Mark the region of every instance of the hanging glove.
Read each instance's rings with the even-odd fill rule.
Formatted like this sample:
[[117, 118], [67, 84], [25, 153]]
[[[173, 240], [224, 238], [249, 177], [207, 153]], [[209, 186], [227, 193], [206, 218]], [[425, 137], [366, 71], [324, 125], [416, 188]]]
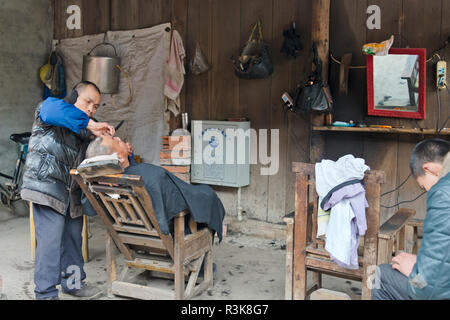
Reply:
[[300, 35], [297, 31], [295, 26], [295, 22], [292, 22], [290, 28], [284, 31], [283, 35], [285, 38], [281, 52], [287, 57], [290, 58], [296, 58], [299, 51], [303, 49], [300, 39]]

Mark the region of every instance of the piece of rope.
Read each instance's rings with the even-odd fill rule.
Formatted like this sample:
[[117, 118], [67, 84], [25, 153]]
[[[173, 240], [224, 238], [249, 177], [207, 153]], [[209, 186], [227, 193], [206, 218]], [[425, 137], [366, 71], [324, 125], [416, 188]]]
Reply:
[[[132, 91], [131, 82], [127, 73], [121, 66], [117, 65], [115, 66], [121, 71], [122, 71], [127, 80], [129, 89], [129, 96], [128, 101], [120, 108], [123, 108], [127, 106], [131, 103], [133, 95], [132, 96]], [[115, 102], [115, 96], [112, 96], [112, 100], [111, 101], [113, 105], [116, 109], [119, 109]]]
[[[435, 57], [437, 57], [440, 61], [441, 59], [440, 54], [434, 53], [432, 57], [427, 60], [426, 59], [426, 63], [432, 62]], [[340, 65], [342, 64], [342, 62], [336, 59], [330, 51], [330, 56], [332, 60], [336, 63]], [[366, 69], [366, 66], [350, 66], [347, 68], [352, 69]]]
[[[342, 62], [336, 59], [330, 51], [330, 56], [332, 60], [336, 63], [340, 65], [342, 64]], [[352, 69], [364, 69], [367, 67], [365, 66], [350, 66], [347, 68]]]

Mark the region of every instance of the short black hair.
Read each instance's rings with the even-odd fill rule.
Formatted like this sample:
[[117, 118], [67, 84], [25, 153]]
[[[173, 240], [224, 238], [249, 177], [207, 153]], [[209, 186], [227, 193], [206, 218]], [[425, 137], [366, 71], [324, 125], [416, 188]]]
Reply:
[[93, 86], [100, 95], [101, 95], [101, 92], [97, 85], [95, 83], [88, 81], [82, 81], [75, 85], [74, 90], [75, 90], [79, 93], [81, 93], [86, 88], [89, 86]]
[[424, 175], [425, 173], [423, 166], [424, 164], [429, 162], [442, 164], [447, 154], [450, 150], [450, 144], [447, 140], [437, 139], [433, 139], [425, 140], [416, 145], [412, 152], [410, 159], [410, 166], [412, 175], [416, 178]]

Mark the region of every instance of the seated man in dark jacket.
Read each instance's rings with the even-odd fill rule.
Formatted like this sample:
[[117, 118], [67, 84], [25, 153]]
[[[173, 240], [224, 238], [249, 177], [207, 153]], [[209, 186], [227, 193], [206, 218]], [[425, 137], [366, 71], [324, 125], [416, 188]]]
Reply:
[[450, 299], [450, 143], [440, 139], [424, 140], [414, 148], [410, 161], [411, 172], [417, 181], [420, 187], [427, 191], [427, 211], [424, 223], [422, 243], [417, 256], [403, 253], [393, 258], [393, 265], [380, 265], [376, 273], [373, 284], [372, 295], [372, 300], [407, 300], [411, 299], [422, 300], [429, 299], [433, 300]]
[[[91, 158], [103, 155], [109, 155], [117, 153], [121, 165], [125, 170], [124, 174], [141, 176], [145, 184], [145, 187], [152, 200], [155, 213], [160, 228], [163, 234], [169, 234], [172, 230], [173, 218], [181, 212], [185, 210], [190, 212], [194, 221], [199, 224], [207, 226], [216, 232], [220, 241], [222, 238], [222, 227], [225, 211], [222, 203], [212, 188], [206, 185], [191, 185], [183, 181], [171, 173], [160, 167], [149, 164], [144, 164], [130, 163], [131, 146], [117, 137], [105, 137], [96, 138], [89, 146], [86, 152], [86, 158]], [[88, 214], [93, 208], [84, 200], [84, 211]]]

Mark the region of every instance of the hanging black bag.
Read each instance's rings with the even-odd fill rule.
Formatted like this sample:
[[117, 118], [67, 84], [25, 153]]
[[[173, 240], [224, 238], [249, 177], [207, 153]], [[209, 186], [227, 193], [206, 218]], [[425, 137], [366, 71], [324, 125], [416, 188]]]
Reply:
[[298, 88], [295, 94], [295, 105], [292, 111], [299, 113], [312, 112], [323, 113], [327, 113], [331, 112], [333, 102], [330, 89], [329, 87], [324, 85], [322, 79], [322, 64], [318, 56], [316, 43], [313, 44], [314, 63], [316, 67], [314, 72], [310, 76], [306, 85]]
[[297, 31], [296, 29], [295, 22], [292, 22], [289, 28], [289, 29], [283, 31], [284, 40], [283, 45], [281, 51], [287, 58], [291, 58], [296, 59], [298, 54], [303, 48], [303, 47], [300, 40], [300, 35]]
[[258, 21], [255, 25], [252, 31], [249, 39], [241, 54], [238, 59], [233, 58], [235, 73], [239, 78], [248, 79], [262, 79], [270, 76], [273, 72], [273, 65], [270, 58], [268, 50], [268, 46], [264, 43], [263, 39], [261, 23]]

